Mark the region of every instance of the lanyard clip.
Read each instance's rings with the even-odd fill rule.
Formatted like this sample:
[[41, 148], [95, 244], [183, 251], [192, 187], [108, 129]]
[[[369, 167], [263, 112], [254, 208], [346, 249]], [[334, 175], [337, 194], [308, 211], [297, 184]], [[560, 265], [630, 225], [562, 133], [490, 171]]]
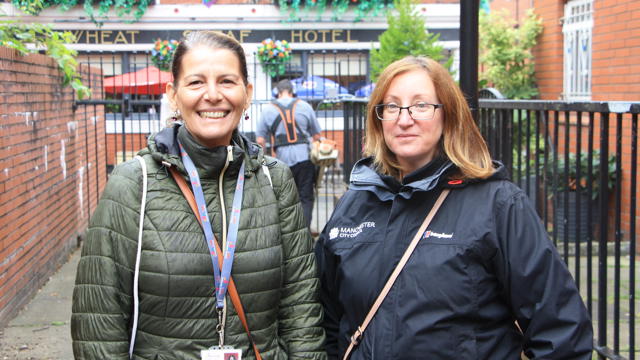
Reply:
[[217, 307], [216, 309], [218, 317], [218, 323], [216, 326], [216, 330], [218, 334], [219, 338], [219, 345], [220, 347], [224, 346], [224, 328], [223, 309], [225, 308]]

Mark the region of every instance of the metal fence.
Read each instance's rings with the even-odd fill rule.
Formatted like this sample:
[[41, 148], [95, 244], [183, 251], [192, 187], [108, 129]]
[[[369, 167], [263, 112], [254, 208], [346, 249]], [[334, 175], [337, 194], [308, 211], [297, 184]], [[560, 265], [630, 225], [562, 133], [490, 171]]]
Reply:
[[[119, 163], [133, 158], [136, 152], [147, 145], [147, 135], [157, 131], [166, 124], [163, 114], [164, 75], [156, 71], [149, 52], [88, 52], [80, 55], [79, 63], [89, 67], [89, 71], [102, 74], [103, 84], [88, 84], [103, 89], [93, 94], [90, 99], [76, 100], [75, 107], [88, 107], [88, 113], [97, 114], [104, 110], [106, 127], [106, 158], [108, 173]], [[240, 122], [239, 130], [253, 140], [262, 109], [274, 100], [273, 86], [281, 79], [305, 79], [294, 83], [299, 94], [314, 107], [324, 137], [335, 140], [339, 144], [340, 154], [344, 153], [344, 129], [351, 126], [343, 121], [344, 105], [339, 99], [352, 96], [368, 84], [368, 51], [340, 51], [308, 50], [294, 52], [292, 61], [286, 65], [284, 73], [272, 77], [266, 74], [259, 63], [250, 60], [256, 57], [250, 55], [248, 65], [249, 77], [254, 86], [253, 100], [248, 112], [249, 120]], [[321, 231], [345, 185], [342, 180], [343, 156], [334, 165], [323, 170], [317, 186], [316, 201], [311, 229], [313, 233]], [[315, 88], [318, 83], [336, 85]], [[348, 146], [353, 147], [360, 146], [351, 141]]]
[[636, 358], [636, 311], [638, 304], [635, 281], [637, 274], [636, 244], [638, 176], [638, 118], [640, 103], [480, 100], [479, 125], [495, 159], [502, 160], [511, 171], [513, 181], [526, 191], [536, 208], [551, 237], [572, 272], [592, 317], [596, 339], [596, 350], [600, 358]]

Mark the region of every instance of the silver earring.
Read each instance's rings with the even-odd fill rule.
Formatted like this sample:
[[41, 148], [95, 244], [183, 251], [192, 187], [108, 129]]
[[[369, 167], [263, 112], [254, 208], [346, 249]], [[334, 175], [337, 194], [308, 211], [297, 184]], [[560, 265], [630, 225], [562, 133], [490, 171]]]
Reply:
[[178, 121], [180, 119], [181, 115], [180, 111], [177, 109], [174, 111], [173, 112], [171, 116], [174, 121]]

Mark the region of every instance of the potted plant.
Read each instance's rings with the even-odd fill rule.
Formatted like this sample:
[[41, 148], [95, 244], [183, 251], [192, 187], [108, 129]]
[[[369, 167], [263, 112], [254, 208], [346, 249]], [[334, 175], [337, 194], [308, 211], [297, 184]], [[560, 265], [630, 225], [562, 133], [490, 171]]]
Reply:
[[[571, 242], [576, 240], [576, 229], [578, 229], [578, 236], [581, 241], [586, 241], [589, 236], [593, 237], [593, 225], [600, 214], [597, 202], [601, 194], [602, 185], [600, 181], [600, 150], [594, 150], [591, 156], [591, 172], [589, 172], [588, 154], [582, 152], [578, 155], [570, 152], [567, 157], [563, 154], [558, 154], [557, 165], [553, 166], [551, 158], [547, 170], [547, 178], [550, 189], [550, 195], [553, 199], [554, 215], [554, 230], [558, 236], [563, 237], [568, 228], [568, 238]], [[607, 160], [607, 181], [605, 185], [609, 191], [613, 190], [616, 180], [616, 155], [610, 155]], [[590, 206], [591, 218], [588, 217]], [[578, 168], [581, 170], [578, 178]], [[589, 187], [589, 177], [592, 181]]]
[[159, 69], [163, 71], [170, 71], [173, 54], [178, 46], [179, 42], [175, 40], [167, 40], [157, 39], [152, 50], [151, 59], [154, 65]]
[[286, 70], [286, 65], [291, 59], [291, 45], [285, 40], [275, 40], [268, 38], [263, 40], [258, 48], [257, 56], [265, 72], [271, 77], [284, 74]]

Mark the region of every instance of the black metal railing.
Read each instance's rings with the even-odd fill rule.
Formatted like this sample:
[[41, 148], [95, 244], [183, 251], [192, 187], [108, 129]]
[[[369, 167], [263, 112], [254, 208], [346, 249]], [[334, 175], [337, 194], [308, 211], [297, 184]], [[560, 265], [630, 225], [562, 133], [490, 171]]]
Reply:
[[502, 161], [510, 169], [513, 181], [526, 191], [536, 208], [551, 237], [573, 274], [594, 323], [596, 351], [600, 359], [636, 358], [635, 310], [638, 304], [636, 297], [636, 253], [638, 136], [637, 132], [640, 103], [488, 100], [480, 99], [479, 125], [494, 158]]

